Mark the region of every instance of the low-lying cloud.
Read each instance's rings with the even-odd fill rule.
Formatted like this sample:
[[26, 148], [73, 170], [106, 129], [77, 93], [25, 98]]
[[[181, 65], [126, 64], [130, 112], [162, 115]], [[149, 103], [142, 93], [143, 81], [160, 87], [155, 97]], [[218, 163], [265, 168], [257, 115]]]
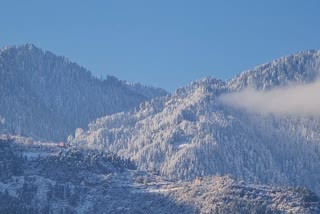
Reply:
[[301, 85], [289, 86], [281, 88], [277, 88], [267, 91], [259, 91], [252, 89], [247, 88], [239, 92], [230, 93], [221, 95], [219, 99], [223, 104], [228, 106], [249, 111], [250, 112], [266, 114], [270, 113], [274, 114], [289, 115], [316, 116], [320, 116], [320, 80], [312, 83]]

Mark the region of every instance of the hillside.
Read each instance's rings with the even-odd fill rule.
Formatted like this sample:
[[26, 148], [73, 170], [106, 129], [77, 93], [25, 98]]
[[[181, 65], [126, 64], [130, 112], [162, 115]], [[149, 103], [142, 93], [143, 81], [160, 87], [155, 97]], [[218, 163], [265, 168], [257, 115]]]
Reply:
[[126, 113], [120, 113], [100, 118], [90, 124], [88, 130], [77, 129], [74, 137], [69, 137], [69, 142], [73, 145], [110, 151], [124, 157], [131, 158], [136, 162], [138, 169], [154, 172], [171, 179], [186, 180], [192, 180], [199, 176], [218, 176], [231, 175], [236, 179], [243, 180], [247, 182], [258, 182], [263, 184], [285, 186], [307, 187], [320, 195], [320, 176], [319, 172], [320, 164], [320, 121], [319, 117], [271, 115], [258, 114], [232, 108], [221, 103], [218, 98], [222, 94], [242, 89], [249, 86], [261, 90], [268, 90], [278, 86], [283, 86], [296, 83], [307, 83], [316, 80], [318, 73], [320, 52], [316, 51], [307, 51], [279, 59], [245, 72], [227, 82], [220, 81], [213, 78], [206, 78], [179, 89], [173, 95], [154, 99], [141, 105], [139, 109]]
[[32, 45], [28, 44], [20, 46], [10, 46], [0, 50], [0, 99], [1, 103], [0, 108], [0, 132], [9, 133], [20, 133], [25, 136], [31, 136], [38, 139], [57, 140], [63, 140], [78, 127], [84, 127], [90, 122], [100, 117], [114, 113], [128, 110], [138, 106], [141, 102], [157, 96], [163, 96], [167, 94], [164, 90], [156, 88], [142, 86], [138, 84], [129, 84], [109, 75], [107, 79], [99, 79], [93, 76], [89, 71], [64, 57], [58, 56], [48, 51], [44, 51]]
[[315, 194], [304, 188], [296, 188], [280, 187], [253, 184], [237, 181], [228, 176], [216, 177], [199, 178], [189, 182], [178, 182], [169, 180], [156, 174], [144, 172], [136, 169], [135, 163], [128, 159], [121, 158], [113, 153], [94, 150], [84, 150], [70, 147], [64, 148], [53, 143], [34, 141], [16, 136], [14, 140], [7, 141], [2, 139], [0, 143], [0, 197], [1, 201], [0, 208], [0, 213], [55, 213], [69, 214], [74, 213], [189, 213], [283, 213], [317, 213], [320, 209], [320, 200]]

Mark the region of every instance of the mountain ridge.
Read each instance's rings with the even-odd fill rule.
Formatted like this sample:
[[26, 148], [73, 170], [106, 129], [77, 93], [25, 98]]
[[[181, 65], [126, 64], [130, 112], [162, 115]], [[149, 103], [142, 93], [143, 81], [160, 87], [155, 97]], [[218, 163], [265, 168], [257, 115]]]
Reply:
[[185, 180], [191, 180], [199, 176], [217, 176], [230, 174], [239, 179], [243, 179], [250, 182], [260, 182], [265, 184], [297, 186], [306, 186], [318, 194], [320, 193], [320, 183], [317, 181], [320, 175], [317, 171], [320, 161], [319, 151], [320, 147], [319, 130], [320, 118], [294, 117], [252, 114], [241, 110], [231, 108], [220, 103], [217, 99], [220, 94], [238, 90], [249, 85], [254, 85], [259, 90], [264, 90], [295, 83], [311, 82], [315, 80], [318, 73], [318, 66], [319, 52], [302, 52], [265, 65], [256, 67], [254, 72], [246, 72], [227, 83], [213, 78], [205, 78], [179, 89], [171, 95], [145, 102], [137, 109], [128, 113], [117, 114], [98, 119], [95, 123], [91, 123], [88, 130], [77, 130], [74, 138], [70, 137], [69, 142], [73, 145], [96, 148], [111, 151], [123, 157], [131, 157], [136, 162], [139, 169], [158, 172], [162, 175], [172, 179]]
[[142, 102], [155, 96], [164, 96], [168, 93], [162, 89], [140, 86], [143, 90], [141, 94], [133, 87], [126, 84], [115, 77], [109, 76], [105, 79], [99, 79], [93, 76], [90, 71], [62, 56], [58, 56], [49, 51], [44, 51], [31, 44], [27, 44], [20, 46], [10, 46], [3, 48], [0, 52], [0, 86], [2, 89], [0, 96], [2, 104], [0, 108], [0, 115], [5, 118], [5, 124], [0, 124], [0, 130], [12, 133], [22, 132], [26, 135], [42, 139], [63, 140], [77, 127], [84, 127], [91, 121], [99, 117], [110, 114], [131, 109], [137, 106]]
[[[308, 83], [312, 81], [315, 81], [319, 74], [320, 70], [320, 50], [307, 50], [305, 51], [301, 51], [295, 54], [290, 55], [279, 58], [267, 63], [262, 64], [257, 66], [250, 70], [244, 71], [237, 75], [235, 77], [228, 81], [228, 87], [232, 90], [240, 90], [245, 88], [250, 87], [260, 90], [267, 90], [273, 87], [278, 86], [284, 86], [293, 82], [299, 84]], [[267, 83], [266, 81], [265, 83], [259, 82], [259, 76], [262, 76], [260, 81], [269, 78], [276, 77], [279, 79], [270, 79], [274, 81]], [[295, 76], [288, 76], [284, 73], [288, 71], [297, 75]], [[306, 70], [306, 72], [301, 72], [302, 70]], [[293, 67], [288, 67], [289, 64]], [[304, 69], [301, 67], [305, 67]]]
[[[42, 133], [46, 137], [52, 131], [72, 130], [76, 123], [72, 127], [66, 122], [91, 114], [92, 121], [87, 128], [76, 128], [74, 136], [69, 136], [66, 143], [43, 142], [19, 136], [4, 135], [0, 137], [0, 199], [5, 202], [0, 205], [0, 212], [37, 213], [98, 213], [102, 212], [123, 213], [280, 213], [319, 213], [320, 201], [316, 194], [320, 195], [320, 118], [304, 116], [288, 116], [253, 113], [225, 105], [218, 99], [221, 95], [251, 87], [263, 91], [292, 84], [308, 83], [317, 79], [319, 52], [303, 52], [276, 60], [244, 73], [227, 82], [209, 77], [191, 83], [178, 89], [172, 94], [165, 93], [161, 90], [145, 88], [139, 84], [132, 84], [110, 76], [103, 80], [93, 77], [91, 73], [75, 64], [62, 57], [56, 59], [54, 55], [29, 54], [29, 48], [44, 52], [31, 45], [24, 45], [25, 52], [0, 51], [0, 102], [0, 130], [4, 128], [8, 115], [19, 117], [20, 112], [30, 119], [28, 135], [36, 136]], [[106, 105], [110, 111], [97, 118], [98, 113], [93, 111]], [[88, 119], [81, 122], [87, 125]], [[65, 110], [64, 115], [58, 110]]]

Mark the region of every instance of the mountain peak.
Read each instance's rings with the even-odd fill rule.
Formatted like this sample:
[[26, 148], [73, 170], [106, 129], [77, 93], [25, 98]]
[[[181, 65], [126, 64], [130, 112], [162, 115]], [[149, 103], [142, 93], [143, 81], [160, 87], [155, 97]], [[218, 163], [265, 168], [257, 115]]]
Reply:
[[33, 44], [31, 43], [27, 43], [25, 44], [17, 47], [20, 48], [18, 47], [23, 48], [25, 48], [31, 50], [35, 49], [39, 50], [41, 49], [37, 47]]
[[290, 84], [299, 83], [306, 83], [314, 81], [318, 77], [320, 69], [320, 51], [316, 50], [309, 50], [305, 51], [301, 51], [295, 54], [286, 56], [280, 58], [264, 64], [257, 66], [250, 70], [245, 71], [235, 77], [228, 82], [228, 86], [230, 90], [240, 90], [249, 87], [254, 88], [260, 90], [266, 90], [276, 86], [282, 86]]
[[17, 45], [11, 45], [5, 46], [0, 49], [0, 52], [8, 51], [13, 50], [29, 50], [27, 51], [38, 50], [38, 51], [41, 50], [41, 51], [43, 50], [39, 48], [33, 44], [29, 43], [25, 43], [27, 44]]

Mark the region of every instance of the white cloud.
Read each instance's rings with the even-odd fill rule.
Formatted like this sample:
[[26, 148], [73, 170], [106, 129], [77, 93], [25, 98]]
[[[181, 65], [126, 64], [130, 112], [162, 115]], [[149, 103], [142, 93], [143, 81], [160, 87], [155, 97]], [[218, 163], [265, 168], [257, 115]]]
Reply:
[[317, 82], [301, 85], [294, 85], [281, 88], [277, 88], [267, 91], [259, 91], [252, 89], [246, 89], [242, 91], [232, 93], [224, 94], [219, 97], [219, 101], [228, 106], [249, 111], [249, 112], [262, 113], [269, 113], [285, 115], [292, 115], [315, 116], [320, 116], [320, 80], [316, 81]]

